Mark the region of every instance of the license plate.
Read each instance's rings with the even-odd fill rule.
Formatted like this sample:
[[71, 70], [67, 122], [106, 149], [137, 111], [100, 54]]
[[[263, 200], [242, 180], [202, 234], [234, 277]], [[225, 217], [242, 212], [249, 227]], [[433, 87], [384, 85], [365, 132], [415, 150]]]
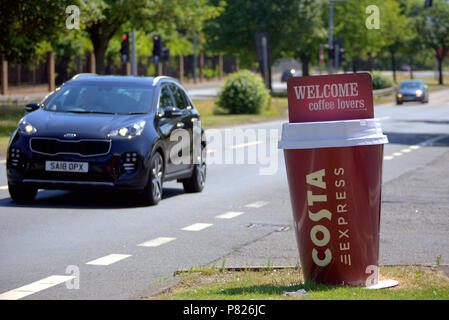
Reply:
[[70, 172], [79, 172], [84, 173], [88, 172], [88, 163], [86, 162], [77, 162], [55, 161], [46, 161], [45, 166], [45, 170], [48, 171]]

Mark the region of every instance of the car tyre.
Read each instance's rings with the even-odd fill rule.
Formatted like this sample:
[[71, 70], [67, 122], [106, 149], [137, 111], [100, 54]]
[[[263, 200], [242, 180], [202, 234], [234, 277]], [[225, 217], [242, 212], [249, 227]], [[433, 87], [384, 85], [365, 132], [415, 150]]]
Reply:
[[205, 185], [207, 169], [206, 158], [206, 149], [203, 145], [201, 152], [201, 159], [200, 164], [195, 164], [194, 167], [193, 172], [191, 177], [187, 179], [183, 179], [182, 181], [185, 192], [190, 193], [197, 193], [202, 191]]
[[164, 163], [163, 158], [160, 152], [155, 152], [152, 156], [150, 162], [150, 169], [148, 181], [146, 187], [145, 187], [141, 196], [141, 201], [143, 205], [157, 205], [162, 198], [163, 187], [164, 169]]
[[37, 193], [38, 189], [34, 187], [22, 186], [18, 186], [12, 185], [8, 183], [8, 187], [9, 193], [12, 199], [17, 202], [28, 202], [33, 201]]

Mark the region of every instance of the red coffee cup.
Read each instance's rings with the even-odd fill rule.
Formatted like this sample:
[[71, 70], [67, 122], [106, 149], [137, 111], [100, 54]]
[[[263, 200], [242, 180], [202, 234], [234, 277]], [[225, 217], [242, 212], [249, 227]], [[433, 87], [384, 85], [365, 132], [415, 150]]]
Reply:
[[297, 242], [305, 280], [334, 285], [339, 284], [362, 286], [377, 284], [377, 277], [373, 280], [373, 274], [378, 266], [383, 150], [383, 144], [388, 143], [387, 137], [382, 132], [378, 119], [355, 119], [349, 120], [291, 123], [284, 123], [279, 148], [284, 149], [284, 153]]

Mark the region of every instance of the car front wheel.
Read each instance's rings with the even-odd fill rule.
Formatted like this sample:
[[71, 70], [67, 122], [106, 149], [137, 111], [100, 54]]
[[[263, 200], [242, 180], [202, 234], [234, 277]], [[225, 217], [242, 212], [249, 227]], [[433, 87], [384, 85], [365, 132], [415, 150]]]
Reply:
[[151, 164], [148, 182], [142, 193], [141, 198], [141, 202], [145, 205], [157, 205], [162, 198], [163, 185], [163, 181], [164, 165], [163, 159], [160, 153], [156, 152], [152, 157], [150, 162]]
[[15, 186], [8, 183], [8, 187], [9, 193], [12, 199], [17, 202], [27, 202], [32, 201], [35, 197], [37, 193], [37, 188], [33, 187], [19, 186]]
[[190, 178], [182, 180], [183, 186], [185, 191], [189, 193], [200, 192], [202, 191], [205, 185], [207, 168], [206, 161], [206, 149], [203, 145], [201, 152], [201, 160], [199, 164], [195, 164], [192, 175]]

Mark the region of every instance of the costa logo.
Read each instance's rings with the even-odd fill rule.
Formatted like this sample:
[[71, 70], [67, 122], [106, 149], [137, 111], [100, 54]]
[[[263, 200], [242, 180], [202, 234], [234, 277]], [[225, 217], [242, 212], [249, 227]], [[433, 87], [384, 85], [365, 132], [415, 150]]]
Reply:
[[325, 168], [306, 175], [306, 181], [307, 185], [315, 188], [307, 191], [307, 199], [309, 208], [308, 213], [309, 219], [317, 223], [311, 228], [310, 235], [311, 241], [317, 248], [312, 248], [312, 259], [315, 264], [321, 267], [327, 266], [332, 261], [332, 252], [327, 246], [331, 240], [331, 235], [327, 227], [322, 224], [317, 224], [326, 218], [330, 222], [333, 214], [327, 209], [322, 209], [317, 212], [312, 212], [315, 203], [327, 203], [327, 194], [317, 194], [314, 189], [327, 190], [326, 183], [323, 179], [325, 175]]

